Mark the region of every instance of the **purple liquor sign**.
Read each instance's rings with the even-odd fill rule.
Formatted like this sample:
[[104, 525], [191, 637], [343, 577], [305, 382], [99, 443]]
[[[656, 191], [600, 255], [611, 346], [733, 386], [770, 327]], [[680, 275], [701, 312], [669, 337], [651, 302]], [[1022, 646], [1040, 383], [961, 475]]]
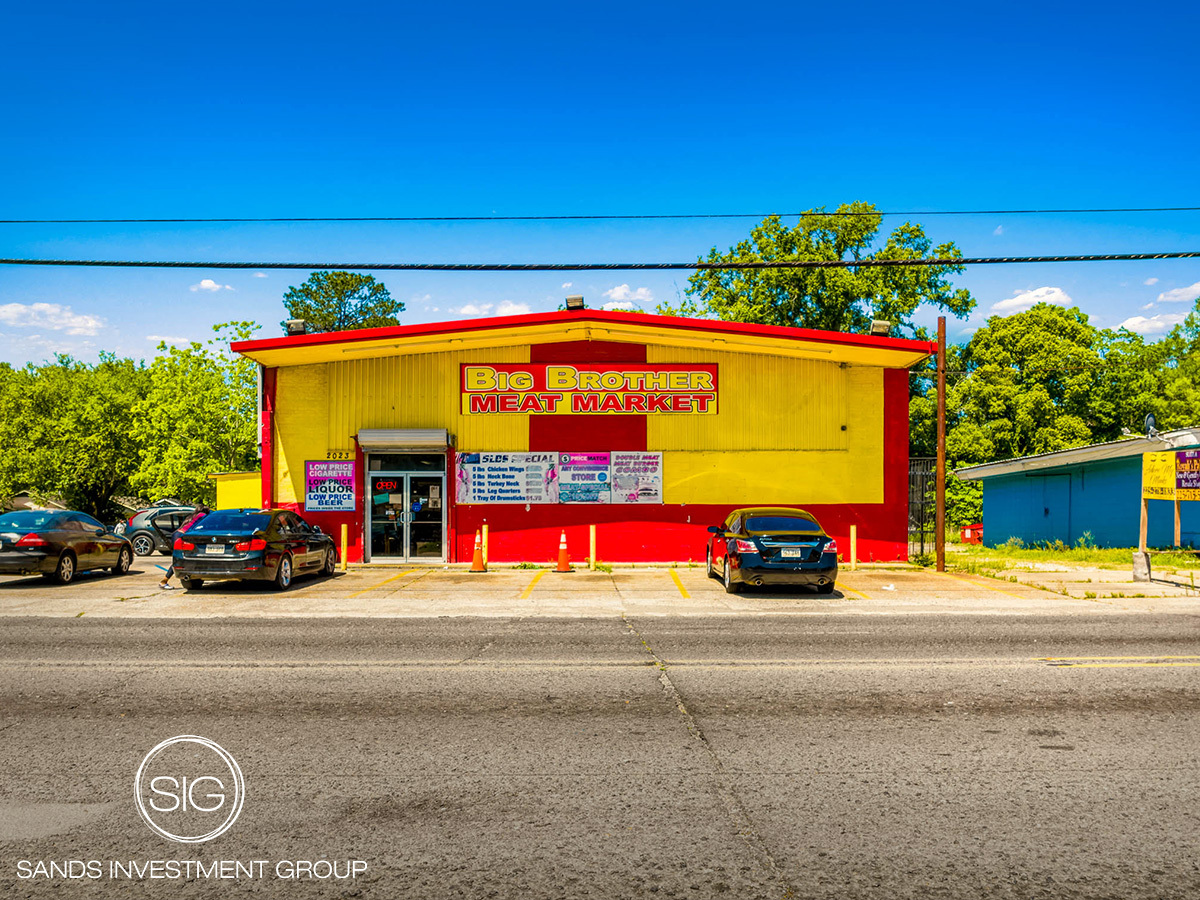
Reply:
[[305, 461], [305, 512], [353, 512], [356, 508], [356, 461]]

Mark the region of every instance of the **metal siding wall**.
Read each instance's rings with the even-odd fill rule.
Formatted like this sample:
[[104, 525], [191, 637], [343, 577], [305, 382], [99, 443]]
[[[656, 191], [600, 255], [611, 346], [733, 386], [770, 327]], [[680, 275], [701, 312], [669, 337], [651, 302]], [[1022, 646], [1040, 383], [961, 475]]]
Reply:
[[274, 458], [275, 498], [277, 503], [302, 502], [304, 495], [304, 461], [324, 459], [329, 446], [326, 428], [327, 365], [322, 364], [281, 368], [277, 370], [276, 391]]
[[462, 416], [460, 402], [460, 364], [468, 362], [499, 363], [528, 362], [529, 346], [518, 346], [466, 351], [439, 352], [329, 363], [328, 428], [332, 449], [352, 450], [354, 437], [361, 428], [445, 428], [456, 437], [456, 446], [461, 450], [523, 451], [528, 447], [528, 415], [482, 416]]

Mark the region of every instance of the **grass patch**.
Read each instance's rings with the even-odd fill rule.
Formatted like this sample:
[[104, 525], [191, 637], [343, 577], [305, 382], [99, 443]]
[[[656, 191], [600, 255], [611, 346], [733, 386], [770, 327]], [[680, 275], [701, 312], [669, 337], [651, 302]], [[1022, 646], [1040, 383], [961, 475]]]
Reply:
[[533, 569], [541, 569], [546, 567], [542, 565], [529, 562], [521, 562], [523, 563], [516, 564], [511, 567], [514, 569], [520, 569], [524, 570]]
[[[1008, 568], [1021, 568], [1022, 563], [1090, 565], [1102, 568], [1131, 568], [1133, 548], [1064, 547], [1060, 549], [1047, 549], [1009, 546], [987, 547], [975, 545], [960, 546], [947, 551], [947, 562], [959, 570], [984, 574], [989, 569], [997, 571]], [[1171, 567], [1188, 570], [1200, 570], [1200, 555], [1188, 553], [1158, 552], [1151, 556], [1152, 568]]]

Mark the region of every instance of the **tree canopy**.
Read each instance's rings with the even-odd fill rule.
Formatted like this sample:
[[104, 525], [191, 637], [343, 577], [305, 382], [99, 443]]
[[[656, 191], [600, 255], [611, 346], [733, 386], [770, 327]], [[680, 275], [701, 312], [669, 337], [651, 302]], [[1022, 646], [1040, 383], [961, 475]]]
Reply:
[[322, 271], [312, 273], [302, 285], [290, 287], [282, 299], [291, 319], [305, 319], [309, 332], [328, 332], [362, 328], [380, 327], [400, 324], [397, 315], [405, 310], [403, 302], [394, 300], [385, 286], [375, 280], [373, 276], [345, 271]]
[[[891, 321], [894, 333], [918, 333], [910, 319], [919, 305], [930, 304], [961, 318], [976, 306], [968, 290], [954, 290], [947, 277], [964, 271], [958, 264], [921, 266], [778, 269], [701, 269], [690, 276], [687, 294], [678, 308], [666, 304], [658, 306], [661, 313], [711, 317], [731, 321], [865, 333], [874, 318]], [[724, 252], [714, 247], [701, 261], [726, 264], [763, 261], [850, 261], [898, 259], [961, 258], [961, 251], [951, 242], [934, 246], [920, 225], [905, 223], [892, 230], [881, 247], [877, 245], [883, 217], [873, 204], [858, 202], [840, 205], [833, 214], [821, 208], [805, 212], [794, 227], [788, 228], [778, 216], [770, 216], [753, 228], [750, 237]]]

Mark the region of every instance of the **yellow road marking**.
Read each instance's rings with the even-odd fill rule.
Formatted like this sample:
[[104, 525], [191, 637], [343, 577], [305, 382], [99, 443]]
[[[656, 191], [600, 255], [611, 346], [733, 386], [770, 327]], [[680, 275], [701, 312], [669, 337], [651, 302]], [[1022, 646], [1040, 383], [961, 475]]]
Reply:
[[539, 581], [544, 575], [547, 570], [543, 569], [538, 571], [531, 581], [527, 586], [518, 599], [529, 599], [534, 588]]
[[668, 569], [669, 573], [675, 584], [680, 594], [683, 599], [690, 599], [690, 595], [682, 583], [677, 573], [674, 569]]
[[1005, 595], [1016, 599], [1025, 600], [1030, 598], [1020, 596], [985, 583], [973, 581], [969, 579], [943, 572], [937, 574], [977, 587], [982, 587]]
[[865, 600], [871, 599], [863, 593], [847, 586], [843, 582], [838, 581], [835, 582], [835, 586], [838, 590], [851, 593]]
[[407, 570], [369, 587], [350, 595], [351, 599], [379, 588], [389, 583], [406, 575], [412, 574], [418, 570], [415, 569], [411, 570]]

